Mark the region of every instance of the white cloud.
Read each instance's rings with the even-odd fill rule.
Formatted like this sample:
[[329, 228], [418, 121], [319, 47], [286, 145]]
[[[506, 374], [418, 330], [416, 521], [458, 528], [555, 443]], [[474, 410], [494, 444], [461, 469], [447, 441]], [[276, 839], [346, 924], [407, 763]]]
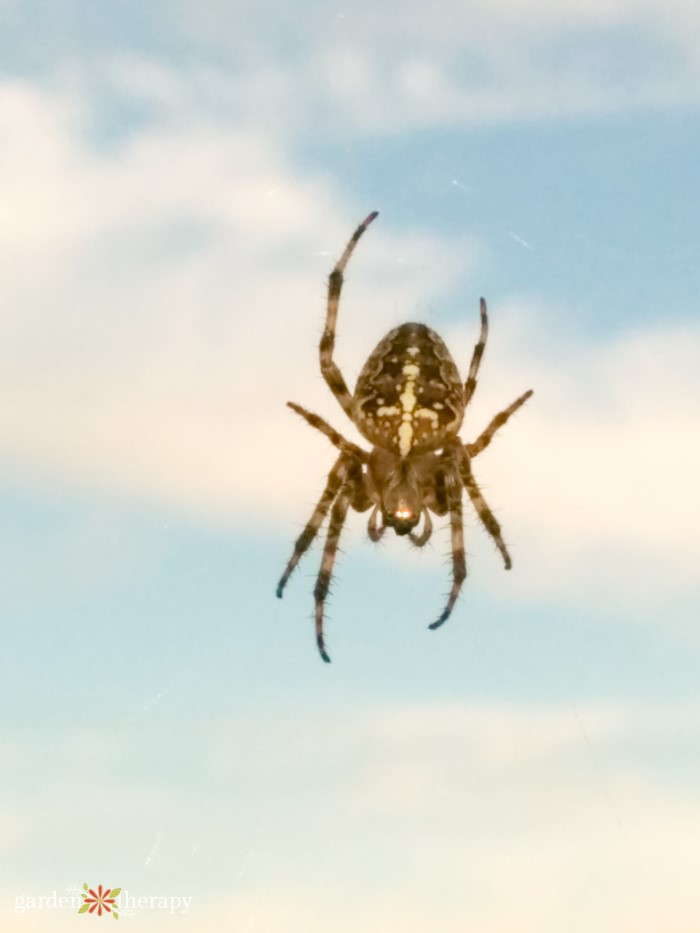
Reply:
[[700, 47], [695, 6], [688, 0], [672, 0], [663, 6], [644, 0], [602, 0], [562, 4], [544, 0], [529, 5], [516, 0], [442, 3], [439, 12], [419, 4], [355, 4], [351, 10], [310, 3], [302, 9], [283, 4], [259, 10], [249, 5], [211, 1], [168, 6], [168, 37], [151, 56], [124, 42], [97, 59], [86, 50], [78, 57], [49, 42], [43, 58], [51, 86], [88, 86], [96, 98], [105, 91], [151, 112], [152, 119], [165, 121], [197, 111], [221, 123], [265, 122], [271, 135], [296, 141], [308, 134], [337, 138], [382, 137], [429, 127], [506, 124], [651, 110], [696, 109], [700, 101]]
[[[351, 10], [310, 4], [301, 10], [281, 6], [275, 13], [276, 31], [268, 32], [252, 11], [211, 0], [196, 6], [187, 3], [180, 8], [182, 32], [206, 48], [224, 49], [237, 61], [245, 61], [249, 102], [255, 111], [265, 106], [278, 115], [279, 129], [304, 123], [308, 128], [322, 126], [324, 133], [380, 136], [428, 126], [507, 123], [634, 110], [697, 107], [700, 97], [696, 14], [687, 0], [672, 0], [662, 8], [644, 0], [603, 0], [562, 4], [544, 0], [529, 5], [516, 0], [441, 4], [439, 10], [417, 4], [355, 4]], [[238, 76], [221, 74], [216, 86], [242, 90]]]
[[[0, 155], [4, 202], [9, 207], [0, 241], [11, 261], [3, 272], [3, 377], [0, 430], [8, 461], [82, 483], [118, 487], [214, 512], [242, 506], [274, 513], [288, 498], [289, 478], [276, 476], [275, 462], [304, 432], [283, 404], [290, 395], [310, 403], [319, 384], [315, 345], [323, 319], [324, 278], [360, 216], [337, 220], [329, 233], [328, 218], [347, 217], [326, 184], [296, 178], [268, 141], [248, 132], [219, 131], [206, 124], [170, 131], [148, 131], [117, 152], [97, 153], [82, 142], [75, 110], [23, 86], [9, 85], [0, 96], [0, 114], [14, 134], [14, 151]], [[359, 367], [363, 354], [352, 353], [368, 338], [376, 342], [387, 328], [378, 322], [376, 308], [407, 307], [439, 292], [441, 277], [451, 278], [470, 261], [465, 243], [439, 243], [418, 234], [390, 236], [378, 225], [364, 251], [363, 285], [348, 284], [352, 302], [341, 321], [339, 356]], [[335, 403], [327, 406], [335, 417], [341, 412]], [[409, 280], [403, 271], [419, 269]], [[23, 150], [35, 155], [24, 163]]]
[[[0, 153], [0, 198], [8, 208], [0, 225], [0, 245], [9, 261], [2, 271], [0, 433], [6, 472], [49, 482], [131, 493], [224, 523], [244, 514], [269, 525], [303, 521], [334, 455], [327, 444], [283, 406], [288, 398], [316, 410], [352, 438], [359, 439], [318, 375], [316, 345], [323, 319], [324, 282], [332, 262], [363, 213], [341, 204], [329, 183], [301, 177], [263, 134], [219, 128], [191, 117], [185, 125], [146, 129], [117, 150], [96, 151], [83, 139], [84, 105], [15, 83], [0, 88], [0, 119], [13, 143]], [[700, 341], [696, 325], [678, 323], [619, 336], [608, 345], [579, 347], [551, 327], [546, 312], [520, 304], [492, 310], [491, 340], [476, 398], [463, 433], [468, 439], [524, 388], [535, 388], [535, 397], [475, 465], [491, 507], [503, 507], [502, 520], [516, 563], [509, 593], [556, 599], [573, 587], [595, 601], [634, 604], [653, 595], [658, 600], [693, 584], [699, 555], [693, 507], [698, 461], [698, 373], [693, 349]], [[381, 217], [361, 242], [350, 268], [340, 316], [337, 356], [351, 385], [365, 357], [386, 330], [459, 290], [478, 254], [477, 244], [391, 231], [391, 218]], [[444, 334], [466, 368], [477, 320]]]
[[[505, 933], [632, 928], [645, 932], [689, 933], [699, 905], [694, 856], [700, 813], [692, 751], [697, 743], [697, 705], [680, 703], [656, 708], [601, 703], [591, 706], [455, 703], [356, 710], [277, 709], [273, 719], [247, 707], [245, 714], [217, 720], [178, 719], [178, 729], [166, 728], [159, 716], [124, 730], [67, 728], [13, 738], [7, 745], [14, 772], [32, 778], [11, 824], [14, 851], [22, 862], [27, 844], [54, 851], [60, 839], [61, 862], [48, 873], [40, 858], [34, 877], [58, 878], [88, 850], [93, 864], [129, 866], [118, 880], [139, 893], [189, 894], [194, 898], [185, 929], [216, 929], [216, 918], [262, 931], [370, 930], [473, 929]], [[117, 837], [98, 822], [75, 824], [81, 814], [105, 811], [120, 818]], [[36, 787], [37, 761], [52, 774], [51, 785]], [[152, 850], [156, 829], [159, 847], [151, 865], [143, 866], [144, 855]], [[173, 920], [149, 913], [149, 928]], [[14, 889], [39, 895], [33, 884]]]
[[511, 342], [506, 369], [525, 382], [524, 365], [537, 392], [506, 441], [506, 431], [483, 466], [483, 476], [499, 490], [508, 488], [508, 529], [519, 545], [516, 596], [528, 588], [542, 596], [557, 595], [574, 584], [586, 603], [591, 597], [618, 607], [652, 600], [661, 604], [670, 594], [690, 590], [695, 584], [700, 542], [697, 532], [695, 478], [700, 467], [700, 378], [694, 360], [700, 341], [700, 328], [690, 321], [656, 326], [614, 338], [607, 345], [579, 348], [566, 341], [556, 349], [546, 337], [542, 352], [536, 350], [537, 336], [546, 329], [547, 320], [536, 322], [521, 307], [515, 337], [520, 353]]
[[166, 6], [167, 28], [154, 50], [145, 42], [129, 42], [126, 28], [111, 52], [76, 51], [40, 17], [36, 37], [48, 86], [88, 86], [96, 98], [107, 89], [121, 101], [131, 99], [158, 121], [197, 111], [221, 123], [256, 121], [284, 140], [310, 134], [347, 138], [390, 135], [427, 127], [506, 124], [635, 111], [697, 108], [700, 98], [700, 50], [697, 7], [691, 0], [671, 0], [662, 7], [652, 0], [577, 0], [564, 4], [546, 0], [525, 4], [518, 0], [443, 1], [438, 10], [416, 3], [354, 4], [352, 8], [310, 2], [302, 8], [279, 4], [258, 9], [255, 5], [208, 0], [200, 3], [183, 2]]

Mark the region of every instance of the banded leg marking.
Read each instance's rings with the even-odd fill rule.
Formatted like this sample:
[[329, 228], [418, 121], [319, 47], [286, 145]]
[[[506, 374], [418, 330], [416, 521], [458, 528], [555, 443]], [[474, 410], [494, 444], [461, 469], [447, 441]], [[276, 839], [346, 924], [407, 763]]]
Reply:
[[351, 497], [350, 489], [344, 484], [332, 508], [326, 541], [323, 553], [321, 565], [314, 590], [315, 604], [315, 620], [317, 645], [322, 658], [325, 662], [330, 663], [330, 658], [325, 648], [323, 629], [323, 617], [325, 601], [328, 591], [337, 552], [340, 535], [344, 524]]
[[465, 453], [461, 461], [461, 472], [464, 485], [477, 513], [478, 517], [488, 533], [493, 539], [504, 560], [505, 569], [511, 569], [512, 563], [510, 556], [502, 536], [500, 525], [489, 507], [485, 501], [472, 473], [468, 457]]
[[288, 407], [305, 419], [308, 424], [318, 430], [328, 438], [334, 446], [338, 448], [344, 453], [349, 454], [362, 460], [363, 462], [367, 460], [367, 455], [364, 450], [357, 446], [353, 443], [348, 441], [338, 432], [334, 429], [322, 418], [318, 415], [309, 411], [301, 406], [293, 402], [287, 402]]
[[370, 214], [357, 228], [350, 239], [341, 257], [329, 276], [326, 324], [319, 346], [320, 366], [322, 374], [327, 384], [348, 416], [352, 418], [352, 397], [338, 367], [332, 359], [334, 350], [337, 315], [345, 268], [356, 245], [363, 233], [378, 215], [376, 211]]
[[329, 474], [326, 486], [310, 519], [295, 543], [293, 553], [277, 586], [276, 594], [278, 598], [282, 598], [283, 591], [290, 576], [304, 554], [313, 542], [346, 476], [348, 465], [346, 456], [341, 454]]
[[480, 309], [481, 325], [480, 338], [474, 348], [467, 380], [465, 384], [464, 395], [464, 403], [465, 407], [468, 405], [474, 393], [476, 386], [478, 372], [485, 348], [488, 334], [488, 328], [487, 305], [483, 296], [480, 300]]
[[466, 576], [466, 563], [464, 547], [464, 537], [462, 511], [462, 484], [459, 478], [457, 458], [452, 458], [450, 466], [445, 475], [451, 531], [452, 565], [453, 582], [447, 604], [441, 615], [429, 628], [434, 630], [441, 626], [451, 614]]
[[509, 406], [497, 414], [492, 420], [487, 427], [477, 438], [474, 442], [465, 445], [466, 450], [470, 457], [474, 457], [487, 447], [496, 433], [509, 419], [533, 394], [533, 390], [528, 390]]

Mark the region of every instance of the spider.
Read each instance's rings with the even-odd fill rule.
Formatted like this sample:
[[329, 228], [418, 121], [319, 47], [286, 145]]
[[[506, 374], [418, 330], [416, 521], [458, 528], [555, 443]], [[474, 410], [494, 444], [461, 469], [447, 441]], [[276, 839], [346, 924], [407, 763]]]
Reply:
[[[358, 226], [329, 277], [325, 328], [319, 346], [322, 377], [350, 419], [373, 446], [369, 453], [346, 439], [319, 416], [292, 402], [286, 404], [330, 440], [340, 453], [330, 471], [324, 491], [299, 537], [275, 592], [280, 599], [291, 574], [316, 537], [330, 510], [330, 519], [321, 564], [314, 591], [316, 640], [323, 661], [330, 662], [323, 635], [324, 608], [341, 533], [349, 507], [359, 512], [370, 510], [367, 535], [376, 543], [389, 527], [422, 548], [432, 536], [431, 512], [440, 517], [449, 514], [451, 532], [452, 584], [445, 608], [429, 629], [438, 629], [451, 614], [466, 575], [462, 510], [463, 488], [468, 493], [479, 518], [501, 553], [507, 570], [512, 564], [497, 520], [484, 499], [472, 473], [471, 460], [488, 446], [494, 435], [533, 393], [530, 389], [495, 416], [474, 442], [465, 444], [458, 437], [465, 410], [474, 393], [488, 332], [486, 300], [480, 299], [481, 332], [473, 352], [467, 379], [464, 385], [446, 345], [436, 332], [421, 323], [406, 323], [390, 331], [370, 355], [351, 394], [333, 357], [337, 314], [346, 265], [363, 233], [379, 214], [375, 210]], [[422, 516], [423, 528], [417, 529]]]

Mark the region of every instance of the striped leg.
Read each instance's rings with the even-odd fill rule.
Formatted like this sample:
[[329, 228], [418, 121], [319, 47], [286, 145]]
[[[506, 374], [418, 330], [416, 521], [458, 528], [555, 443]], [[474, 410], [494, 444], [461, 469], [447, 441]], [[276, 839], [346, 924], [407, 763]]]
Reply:
[[492, 420], [487, 427], [478, 437], [473, 443], [465, 445], [466, 450], [470, 457], [474, 457], [486, 448], [493, 438], [495, 434], [509, 419], [533, 394], [533, 390], [528, 390], [509, 406], [497, 414]]
[[331, 470], [323, 493], [310, 519], [295, 543], [293, 553], [277, 586], [276, 594], [278, 598], [282, 598], [284, 588], [291, 574], [314, 540], [330, 508], [347, 473], [348, 463], [345, 455], [341, 454]]
[[330, 658], [325, 649], [323, 630], [323, 617], [325, 601], [328, 592], [340, 536], [350, 502], [351, 491], [348, 485], [344, 485], [341, 490], [332, 508], [326, 541], [322, 558], [321, 566], [314, 590], [316, 637], [317, 645], [322, 658], [325, 662], [330, 663]]
[[286, 404], [294, 411], [302, 417], [313, 427], [325, 435], [331, 442], [335, 446], [345, 453], [350, 454], [361, 459], [362, 461], [366, 461], [367, 457], [366, 453], [359, 447], [345, 439], [340, 433], [336, 431], [323, 419], [317, 415], [292, 402]]
[[493, 539], [504, 560], [505, 569], [511, 569], [512, 564], [511, 559], [502, 536], [500, 525], [489, 507], [485, 501], [472, 473], [468, 455], [464, 453], [461, 460], [461, 466], [462, 480], [479, 518], [486, 530]]
[[485, 348], [488, 332], [487, 304], [483, 296], [480, 300], [481, 331], [479, 340], [474, 348], [467, 380], [465, 384], [464, 397], [465, 408], [469, 402], [475, 391], [478, 371]]
[[326, 325], [319, 346], [321, 372], [327, 384], [348, 416], [352, 418], [352, 398], [340, 370], [332, 359], [335, 342], [335, 334], [338, 306], [343, 283], [344, 270], [359, 239], [367, 228], [377, 216], [377, 212], [372, 212], [355, 230], [340, 259], [329, 276]]
[[459, 473], [459, 466], [455, 455], [448, 461], [449, 465], [445, 471], [445, 476], [448, 507], [450, 516], [453, 580], [451, 589], [447, 604], [439, 618], [428, 627], [435, 630], [442, 625], [451, 614], [466, 576], [466, 564], [464, 546], [464, 537], [462, 513], [462, 484]]

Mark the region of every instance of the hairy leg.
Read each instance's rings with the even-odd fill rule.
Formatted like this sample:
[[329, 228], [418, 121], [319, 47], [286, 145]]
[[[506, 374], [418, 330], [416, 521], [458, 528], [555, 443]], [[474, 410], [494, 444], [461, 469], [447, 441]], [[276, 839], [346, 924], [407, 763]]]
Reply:
[[310, 519], [296, 541], [292, 555], [278, 584], [276, 594], [278, 598], [282, 597], [284, 588], [291, 574], [314, 540], [345, 478], [348, 468], [347, 456], [341, 454], [334, 465], [329, 474], [326, 486]]
[[345, 520], [351, 497], [351, 491], [348, 485], [344, 484], [340, 491], [331, 511], [329, 526], [320, 569], [314, 590], [315, 604], [315, 620], [317, 645], [322, 658], [325, 662], [330, 663], [330, 658], [325, 649], [323, 630], [323, 618], [325, 602], [329, 587], [338, 547], [339, 539]]
[[485, 501], [472, 473], [468, 456], [464, 454], [461, 460], [461, 472], [464, 485], [480, 520], [489, 534], [493, 539], [503, 558], [506, 569], [510, 569], [512, 565], [511, 559], [502, 536], [500, 525], [489, 507]]
[[462, 483], [459, 470], [459, 465], [456, 452], [448, 461], [445, 470], [445, 479], [451, 530], [452, 572], [453, 579], [447, 605], [437, 620], [428, 627], [434, 630], [442, 625], [451, 614], [466, 576], [466, 564], [464, 546], [464, 537], [462, 513]]
[[367, 228], [377, 216], [377, 212], [372, 212], [355, 230], [340, 259], [329, 276], [326, 322], [319, 349], [321, 372], [327, 384], [348, 416], [352, 418], [352, 398], [340, 370], [333, 360], [333, 356], [337, 315], [345, 268], [358, 241]]
[[465, 384], [464, 395], [464, 401], [465, 407], [469, 402], [475, 391], [478, 371], [484, 351], [488, 334], [488, 326], [487, 307], [485, 299], [481, 297], [480, 302], [481, 329], [479, 340], [474, 348], [467, 380]]
[[329, 425], [324, 419], [293, 402], [287, 402], [288, 407], [305, 419], [307, 423], [325, 435], [331, 442], [335, 446], [345, 453], [358, 458], [364, 462], [367, 458], [367, 454], [359, 447], [353, 443], [347, 440], [338, 432]]
[[492, 420], [487, 427], [477, 438], [474, 442], [464, 445], [470, 457], [474, 457], [487, 447], [496, 433], [509, 419], [533, 394], [533, 390], [528, 390], [509, 406], [497, 414]]

